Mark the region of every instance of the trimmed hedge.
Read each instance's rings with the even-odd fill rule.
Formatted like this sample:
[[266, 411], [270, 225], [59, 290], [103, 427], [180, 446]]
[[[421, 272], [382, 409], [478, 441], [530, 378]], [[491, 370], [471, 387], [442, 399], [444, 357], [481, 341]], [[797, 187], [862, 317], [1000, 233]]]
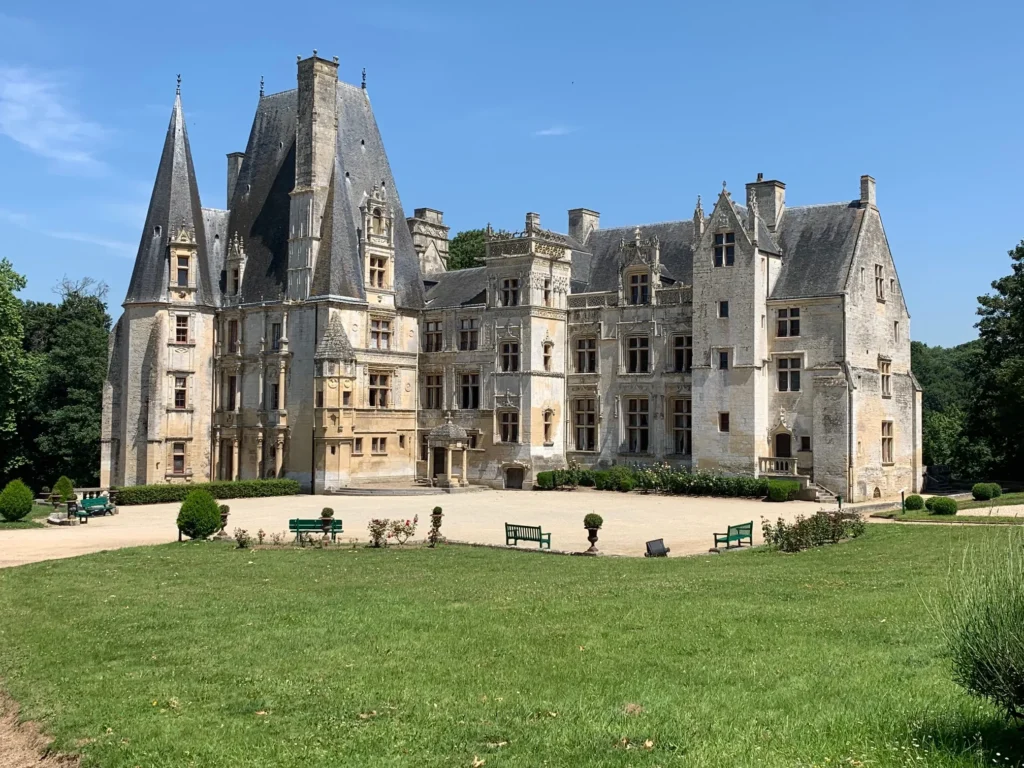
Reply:
[[935, 496], [929, 498], [926, 502], [926, 507], [932, 514], [947, 515], [952, 515], [957, 513], [958, 509], [958, 504], [956, 500], [948, 497]]
[[296, 495], [300, 493], [300, 486], [298, 481], [290, 479], [267, 479], [262, 480], [220, 481], [207, 483], [187, 484], [163, 484], [132, 486], [121, 488], [111, 488], [111, 497], [115, 504], [123, 506], [174, 502], [183, 501], [192, 490], [206, 490], [216, 499], [248, 498]]
[[768, 480], [767, 497], [770, 502], [785, 502], [796, 498], [801, 489], [801, 484], [799, 481], [777, 480]]
[[9, 522], [15, 522], [24, 518], [31, 512], [33, 503], [33, 495], [31, 490], [21, 479], [14, 479], [7, 483], [0, 495], [0, 517]]
[[207, 490], [192, 488], [182, 504], [176, 522], [179, 531], [191, 539], [204, 539], [217, 532], [220, 528], [221, 517], [219, 508], [213, 495]]
[[553, 490], [555, 486], [554, 481], [554, 471], [543, 471], [536, 474], [536, 485], [539, 490]]
[[975, 500], [985, 501], [1000, 497], [1002, 493], [1000, 485], [996, 483], [976, 483], [972, 489], [972, 494]]
[[923, 509], [925, 506], [924, 499], [919, 495], [914, 494], [906, 497], [905, 500], [905, 509], [908, 511], [917, 511]]

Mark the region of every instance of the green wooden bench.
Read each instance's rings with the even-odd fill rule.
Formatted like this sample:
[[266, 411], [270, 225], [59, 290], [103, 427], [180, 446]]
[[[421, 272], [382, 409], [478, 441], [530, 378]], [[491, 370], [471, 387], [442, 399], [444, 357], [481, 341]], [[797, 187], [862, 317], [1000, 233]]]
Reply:
[[93, 497], [82, 499], [79, 503], [79, 509], [85, 512], [90, 516], [101, 516], [109, 514], [116, 514], [116, 506], [105, 497]]
[[729, 525], [726, 533], [713, 533], [715, 546], [711, 551], [718, 551], [719, 544], [724, 544], [726, 549], [741, 547], [745, 539], [751, 547], [752, 545], [752, 539], [753, 521], [747, 523], [738, 525]]
[[507, 546], [517, 545], [519, 541], [532, 541], [538, 543], [541, 550], [545, 547], [551, 549], [551, 533], [543, 533], [540, 526], [530, 526], [505, 523], [506, 539]]
[[[321, 518], [307, 519], [301, 519], [297, 518], [289, 520], [289, 531], [295, 533], [297, 542], [303, 533], [324, 533]], [[343, 532], [343, 524], [341, 519], [332, 519], [330, 531], [332, 541], [336, 540], [336, 535]]]

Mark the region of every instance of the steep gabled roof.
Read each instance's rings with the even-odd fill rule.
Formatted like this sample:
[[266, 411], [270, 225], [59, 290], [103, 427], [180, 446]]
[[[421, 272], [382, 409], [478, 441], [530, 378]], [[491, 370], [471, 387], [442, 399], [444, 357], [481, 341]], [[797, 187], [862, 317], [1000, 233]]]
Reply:
[[447, 308], [486, 303], [486, 267], [475, 267], [426, 275], [423, 280], [431, 285], [426, 292], [426, 309]]
[[[594, 230], [588, 238], [585, 247], [590, 253], [589, 258], [585, 253], [573, 251], [573, 292], [615, 291], [618, 287], [619, 263], [619, 251], [622, 239], [633, 240], [636, 226]], [[660, 245], [661, 273], [677, 283], [692, 284], [694, 226], [692, 221], [685, 221], [666, 222], [640, 226], [641, 235], [646, 238], [658, 236]], [[576, 284], [582, 286], [578, 291]]]
[[329, 321], [327, 329], [317, 346], [314, 353], [314, 360], [338, 360], [347, 361], [356, 359], [354, 350], [346, 333], [340, 314], [333, 314]]
[[337, 110], [338, 120], [337, 147], [329, 197], [321, 232], [321, 243], [311, 287], [311, 295], [337, 295], [365, 299], [362, 264], [357, 230], [362, 227], [360, 208], [371, 193], [383, 186], [392, 215], [395, 259], [394, 284], [397, 306], [417, 309], [423, 306], [424, 298], [419, 264], [378, 127], [364, 89], [339, 82], [337, 86]]
[[198, 254], [196, 276], [196, 304], [203, 306], [213, 306], [216, 302], [208, 257], [204, 220], [179, 93], [176, 95], [149, 205], [146, 220], [126, 298], [124, 304], [168, 301], [168, 241], [184, 227], [194, 233]]
[[858, 200], [853, 202], [786, 208], [776, 235], [782, 250], [782, 268], [772, 293], [771, 298], [796, 298], [839, 294], [844, 291], [846, 279], [853, 256], [864, 213]]

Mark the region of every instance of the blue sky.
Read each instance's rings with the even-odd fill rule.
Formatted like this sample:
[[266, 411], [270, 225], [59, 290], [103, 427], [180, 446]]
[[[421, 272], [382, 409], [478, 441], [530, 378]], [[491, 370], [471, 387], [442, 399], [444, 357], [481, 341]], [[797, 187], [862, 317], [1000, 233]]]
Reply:
[[325, 16], [310, 22], [310, 8], [258, 2], [89, 3], [6, 0], [0, 20], [0, 249], [29, 280], [27, 298], [48, 299], [61, 275], [106, 280], [115, 317], [127, 286], [179, 73], [190, 139], [204, 206], [224, 207], [225, 153], [244, 149], [263, 74], [268, 93], [295, 87], [295, 55], [339, 56], [341, 79], [356, 83], [366, 66], [371, 97], [405, 207], [439, 207], [454, 231], [486, 224], [518, 230], [528, 209], [540, 212], [543, 225], [564, 231], [569, 207], [600, 210], [604, 227], [691, 217], [697, 193], [711, 200], [726, 179], [737, 197], [758, 172], [786, 182], [789, 205], [853, 199], [862, 173], [875, 175], [882, 214], [912, 315], [912, 337], [933, 344], [955, 344], [974, 337], [976, 297], [1010, 267], [1006, 252], [1024, 237], [1019, 40], [1024, 4], [1006, 2], [778, 0], [774, 2], [500, 2], [381, 2], [315, 4]]

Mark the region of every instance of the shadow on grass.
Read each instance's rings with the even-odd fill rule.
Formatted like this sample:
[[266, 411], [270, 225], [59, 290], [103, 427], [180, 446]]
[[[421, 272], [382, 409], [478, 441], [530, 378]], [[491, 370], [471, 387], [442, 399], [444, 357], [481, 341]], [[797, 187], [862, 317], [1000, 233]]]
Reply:
[[1024, 766], [1024, 722], [1008, 720], [995, 715], [988, 718], [957, 718], [952, 716], [939, 720], [926, 720], [915, 730], [922, 744], [928, 744], [935, 752], [955, 757], [972, 755], [985, 764], [1008, 766]]

